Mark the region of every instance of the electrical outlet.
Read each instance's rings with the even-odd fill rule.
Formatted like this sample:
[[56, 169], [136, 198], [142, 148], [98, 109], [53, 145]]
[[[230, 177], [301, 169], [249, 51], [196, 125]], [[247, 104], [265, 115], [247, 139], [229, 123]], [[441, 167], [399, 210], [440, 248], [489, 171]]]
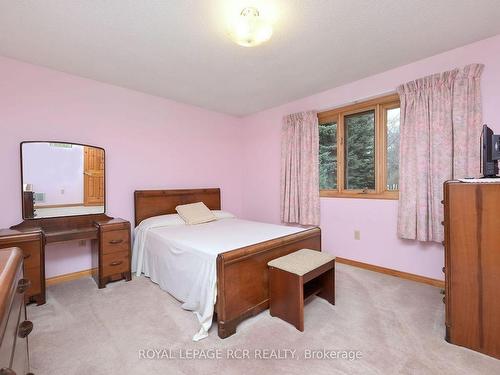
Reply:
[[360, 230], [355, 230], [354, 233], [354, 239], [356, 240], [360, 240]]
[[60, 190], [61, 195], [64, 195], [65, 194], [65, 190], [63, 189]]

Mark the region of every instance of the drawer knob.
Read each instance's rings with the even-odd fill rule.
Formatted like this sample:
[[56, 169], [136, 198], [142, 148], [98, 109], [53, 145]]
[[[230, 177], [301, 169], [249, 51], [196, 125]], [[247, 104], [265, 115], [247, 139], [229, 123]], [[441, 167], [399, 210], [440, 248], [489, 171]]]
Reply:
[[33, 323], [30, 321], [22, 321], [24, 322], [20, 323], [18, 331], [18, 335], [20, 338], [24, 338], [28, 336], [31, 333], [33, 329]]
[[123, 239], [116, 239], [118, 240], [112, 240], [108, 242], [111, 244], [119, 244], [123, 242]]
[[16, 374], [12, 369], [8, 368], [3, 368], [1, 369], [0, 370], [0, 375], [16, 375]]
[[17, 286], [17, 292], [21, 294], [25, 292], [31, 285], [31, 281], [28, 279], [20, 279]]
[[122, 264], [124, 262], [122, 261], [114, 261], [110, 263], [110, 266], [117, 266]]

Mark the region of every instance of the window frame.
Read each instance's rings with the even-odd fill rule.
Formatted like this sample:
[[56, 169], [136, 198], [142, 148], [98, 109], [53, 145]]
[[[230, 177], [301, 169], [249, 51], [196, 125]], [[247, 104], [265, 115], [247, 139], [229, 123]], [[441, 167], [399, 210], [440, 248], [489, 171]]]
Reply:
[[[320, 197], [336, 197], [370, 199], [384, 199], [395, 200], [399, 199], [399, 190], [387, 190], [387, 112], [388, 110], [400, 107], [400, 100], [398, 94], [392, 94], [373, 99], [356, 103], [331, 110], [318, 113], [318, 120], [319, 126], [327, 123], [336, 122], [337, 126], [337, 189], [320, 189]], [[375, 111], [375, 189], [367, 190], [357, 190], [345, 189], [345, 172], [346, 168], [345, 157], [345, 127], [344, 120], [345, 116], [366, 112], [369, 111]]]

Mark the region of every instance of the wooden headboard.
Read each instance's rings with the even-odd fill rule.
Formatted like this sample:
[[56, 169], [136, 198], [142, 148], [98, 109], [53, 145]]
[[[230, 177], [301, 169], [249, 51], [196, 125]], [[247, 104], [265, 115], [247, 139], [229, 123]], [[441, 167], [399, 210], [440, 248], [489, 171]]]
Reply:
[[140, 190], [134, 192], [135, 222], [135, 226], [139, 225], [145, 219], [156, 216], [176, 213], [175, 207], [179, 205], [199, 202], [203, 202], [210, 210], [221, 210], [220, 188], [209, 188], [207, 189], [188, 189], [166, 190]]

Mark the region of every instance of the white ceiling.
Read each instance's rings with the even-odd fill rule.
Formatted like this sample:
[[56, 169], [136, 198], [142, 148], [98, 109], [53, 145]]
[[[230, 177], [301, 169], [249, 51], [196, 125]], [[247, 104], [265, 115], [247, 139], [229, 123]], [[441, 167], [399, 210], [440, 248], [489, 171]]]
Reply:
[[[22, 1], [0, 0], [0, 55], [48, 67], [65, 72], [234, 115], [243, 116], [383, 71], [500, 33], [500, 0], [247, 0], [26, 0]], [[239, 47], [226, 37], [226, 14], [246, 5], [270, 6], [275, 8], [277, 16], [274, 35], [268, 43], [254, 48]]]

